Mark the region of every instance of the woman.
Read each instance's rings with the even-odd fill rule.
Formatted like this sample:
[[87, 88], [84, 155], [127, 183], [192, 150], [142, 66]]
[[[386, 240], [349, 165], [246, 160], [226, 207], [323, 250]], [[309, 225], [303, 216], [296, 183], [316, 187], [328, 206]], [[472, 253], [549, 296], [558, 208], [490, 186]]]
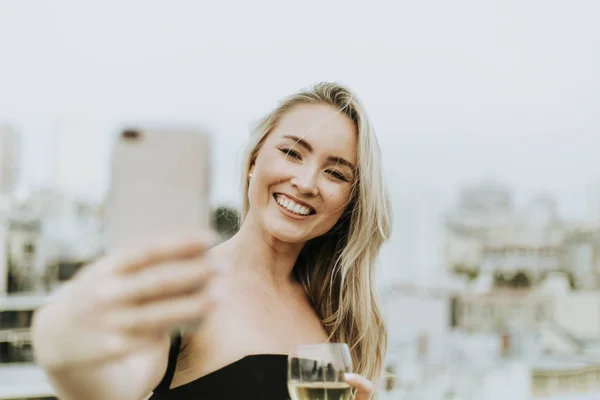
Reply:
[[[118, 255], [111, 255], [83, 270], [69, 290], [35, 314], [33, 327], [34, 343], [39, 364], [45, 368], [62, 400], [108, 400], [235, 398], [283, 400], [289, 398], [286, 385], [286, 352], [300, 344], [326, 342], [346, 342], [350, 348], [356, 373], [344, 377], [360, 400], [369, 399], [381, 370], [386, 346], [386, 332], [374, 290], [374, 268], [379, 249], [390, 233], [390, 209], [382, 175], [379, 148], [363, 107], [349, 90], [337, 84], [322, 83], [287, 98], [257, 125], [252, 135], [243, 178], [243, 219], [238, 233], [227, 241], [213, 248], [210, 236], [189, 237]], [[170, 336], [175, 327], [195, 325], [194, 329]]]

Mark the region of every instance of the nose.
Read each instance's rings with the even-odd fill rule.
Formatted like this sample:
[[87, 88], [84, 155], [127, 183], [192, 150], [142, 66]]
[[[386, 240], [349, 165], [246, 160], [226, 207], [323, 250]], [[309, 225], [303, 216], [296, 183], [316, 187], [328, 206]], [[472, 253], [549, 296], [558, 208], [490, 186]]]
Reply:
[[319, 194], [318, 185], [318, 172], [310, 168], [302, 168], [291, 180], [291, 184], [296, 187], [301, 194], [315, 196]]

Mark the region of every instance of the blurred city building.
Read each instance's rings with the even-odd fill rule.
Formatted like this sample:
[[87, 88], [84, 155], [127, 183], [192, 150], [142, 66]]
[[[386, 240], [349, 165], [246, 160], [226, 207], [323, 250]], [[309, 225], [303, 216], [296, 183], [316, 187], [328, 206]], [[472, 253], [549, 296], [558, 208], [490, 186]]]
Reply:
[[[396, 285], [386, 299], [390, 339], [386, 370], [389, 376], [381, 385], [384, 399], [416, 398], [429, 399], [530, 399], [554, 396], [558, 399], [600, 394], [600, 380], [596, 373], [600, 365], [600, 349], [598, 296], [579, 296], [579, 291], [571, 289], [566, 279], [557, 279], [543, 287], [532, 289], [491, 288], [488, 293], [472, 293], [440, 287], [426, 289], [417, 286]], [[580, 312], [568, 313], [566, 309], [580, 309]]]
[[16, 129], [7, 124], [0, 123], [0, 196], [4, 196], [12, 194], [16, 190], [19, 183], [20, 176], [21, 142], [21, 137]]
[[[576, 399], [584, 399], [600, 395], [600, 378], [597, 374], [600, 363], [600, 264], [600, 226], [595, 220], [569, 221], [560, 218], [554, 200], [547, 196], [535, 197], [524, 207], [516, 209], [509, 187], [495, 180], [472, 183], [461, 190], [456, 207], [445, 213], [433, 208], [431, 214], [437, 216], [444, 237], [441, 251], [438, 240], [418, 243], [442, 257], [445, 271], [430, 281], [395, 282], [384, 286], [383, 295], [389, 335], [386, 371], [388, 375], [380, 387], [386, 399]], [[439, 261], [431, 258], [418, 267], [438, 271]], [[404, 269], [408, 266], [391, 257], [392, 268]], [[413, 212], [414, 232], [418, 232], [417, 213]], [[408, 227], [403, 228], [408, 238]]]
[[475, 280], [480, 274], [491, 276], [495, 282], [512, 282], [518, 285], [527, 286], [542, 282], [549, 273], [560, 272], [567, 274], [573, 287], [580, 288], [596, 288], [600, 286], [600, 224], [593, 221], [577, 222], [561, 220], [557, 214], [554, 199], [547, 197], [534, 198], [524, 209], [517, 210], [513, 207], [509, 188], [497, 183], [483, 182], [462, 189], [458, 206], [447, 215], [446, 224], [445, 259], [449, 272], [463, 276], [469, 280]]
[[428, 285], [447, 284], [450, 278], [447, 273], [443, 251], [445, 236], [443, 216], [444, 212], [444, 204], [439, 194], [434, 190], [422, 185], [396, 182], [389, 187], [393, 214], [392, 235], [389, 241], [383, 246], [380, 257], [382, 277], [381, 288], [385, 291], [387, 286], [394, 284], [411, 284]]

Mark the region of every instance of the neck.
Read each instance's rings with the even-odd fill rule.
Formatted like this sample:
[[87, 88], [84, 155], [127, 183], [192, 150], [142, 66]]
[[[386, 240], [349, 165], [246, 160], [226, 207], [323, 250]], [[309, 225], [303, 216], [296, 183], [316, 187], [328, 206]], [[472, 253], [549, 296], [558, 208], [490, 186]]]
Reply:
[[299, 254], [303, 247], [304, 243], [285, 243], [267, 235], [251, 214], [248, 214], [236, 235], [222, 245], [223, 249], [222, 253], [227, 259], [230, 264], [230, 270], [240, 277], [254, 276], [270, 284], [277, 285], [294, 281], [293, 270]]

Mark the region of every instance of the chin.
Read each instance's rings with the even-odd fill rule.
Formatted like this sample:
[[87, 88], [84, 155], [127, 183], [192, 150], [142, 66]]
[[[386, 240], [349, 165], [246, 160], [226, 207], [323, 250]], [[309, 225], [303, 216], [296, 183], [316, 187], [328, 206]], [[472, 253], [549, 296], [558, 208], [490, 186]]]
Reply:
[[270, 232], [270, 236], [271, 236], [278, 241], [285, 243], [292, 244], [302, 244], [306, 242], [310, 239], [296, 231], [282, 230], [274, 230]]
[[282, 226], [284, 224], [274, 223], [269, 224], [265, 224], [267, 234], [276, 240], [284, 243], [293, 244], [302, 244], [306, 242], [312, 238], [305, 232], [302, 232], [298, 227]]

